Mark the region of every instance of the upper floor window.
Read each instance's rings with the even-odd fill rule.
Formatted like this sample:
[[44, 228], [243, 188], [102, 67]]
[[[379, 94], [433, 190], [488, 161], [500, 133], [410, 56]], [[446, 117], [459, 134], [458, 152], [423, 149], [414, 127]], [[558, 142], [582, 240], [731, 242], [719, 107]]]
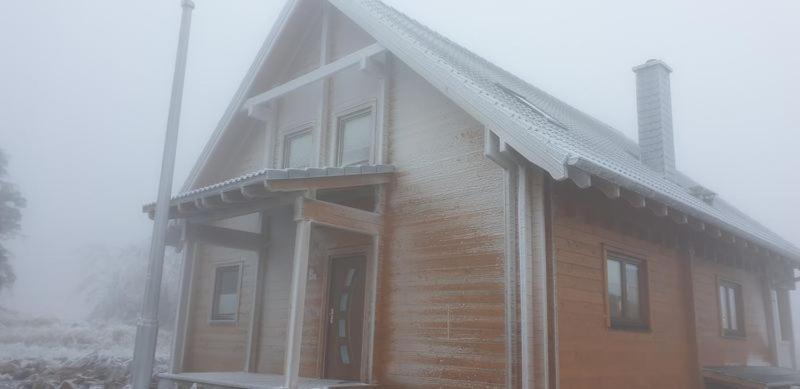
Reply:
[[240, 265], [230, 265], [217, 267], [215, 273], [214, 290], [211, 319], [213, 321], [235, 321], [238, 313], [239, 297]]
[[337, 166], [356, 166], [370, 163], [372, 156], [372, 149], [374, 128], [372, 110], [373, 109], [369, 108], [340, 117], [337, 124], [337, 157], [336, 162]]
[[312, 130], [310, 128], [284, 135], [283, 148], [283, 168], [305, 168], [311, 165], [312, 150], [313, 146], [312, 137]]
[[724, 336], [736, 336], [740, 337], [745, 335], [744, 326], [743, 306], [742, 297], [742, 289], [741, 285], [730, 281], [720, 279], [718, 282], [718, 290], [720, 306], [720, 317], [722, 325], [722, 332]]
[[785, 289], [777, 289], [777, 303], [778, 319], [780, 327], [781, 341], [789, 341], [793, 340], [793, 333], [790, 302], [789, 291]]
[[644, 261], [631, 257], [608, 251], [606, 260], [608, 301], [610, 322], [612, 328], [635, 329], [644, 329], [648, 328], [647, 311], [647, 305], [646, 276], [644, 266]]

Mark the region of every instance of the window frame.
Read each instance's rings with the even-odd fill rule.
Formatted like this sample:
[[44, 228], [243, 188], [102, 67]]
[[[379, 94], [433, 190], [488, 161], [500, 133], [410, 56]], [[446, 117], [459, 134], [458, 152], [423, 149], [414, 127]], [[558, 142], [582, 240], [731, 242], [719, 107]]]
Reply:
[[[211, 296], [211, 302], [209, 312], [209, 324], [234, 324], [238, 323], [241, 299], [241, 292], [244, 261], [230, 261], [228, 262], [222, 262], [214, 265], [213, 270], [213, 284]], [[220, 271], [225, 268], [231, 268], [236, 266], [237, 270], [237, 274], [236, 278], [237, 282], [236, 289], [236, 312], [234, 313], [232, 318], [221, 318], [217, 316], [218, 302], [218, 282]]]
[[[302, 169], [310, 167], [313, 167], [314, 153], [316, 152], [314, 144], [314, 127], [313, 123], [309, 123], [292, 128], [282, 133], [280, 146], [281, 148], [281, 163], [280, 165], [282, 169], [288, 169], [292, 168], [297, 169]], [[289, 144], [291, 139], [298, 138], [306, 135], [310, 136], [311, 142], [311, 151], [308, 157], [308, 166], [304, 167], [292, 167], [288, 166], [290, 155], [290, 149]]]
[[[720, 328], [720, 333], [722, 337], [729, 338], [746, 338], [746, 324], [744, 308], [744, 287], [740, 282], [722, 277], [717, 277], [716, 290]], [[731, 289], [735, 291], [734, 296], [737, 298], [736, 303], [736, 309], [737, 331], [726, 327], [729, 326], [725, 319], [726, 315], [723, 313], [723, 308], [721, 291], [724, 286], [727, 295], [727, 289]], [[725, 299], [725, 311], [730, 313], [729, 300]], [[729, 313], [726, 316], [730, 317]]]
[[[348, 109], [342, 110], [335, 115], [336, 119], [336, 125], [334, 130], [333, 165], [337, 167], [345, 167], [342, 163], [342, 145], [344, 128], [343, 124], [346, 120], [364, 115], [368, 117], [370, 121], [370, 125], [369, 154], [369, 158], [364, 164], [368, 165], [374, 163], [376, 152], [377, 124], [376, 121], [376, 105], [374, 101], [357, 105]], [[352, 164], [346, 166], [361, 166]]]
[[[613, 247], [605, 247], [603, 258], [603, 293], [607, 327], [612, 330], [643, 331], [647, 332], [651, 330], [651, 314], [649, 298], [649, 267], [644, 255], [632, 253], [627, 250], [623, 250]], [[639, 310], [640, 320], [634, 320], [616, 319], [611, 316], [611, 308], [609, 298], [608, 262], [612, 260], [624, 264], [632, 264], [638, 266]], [[621, 297], [624, 301], [627, 294], [626, 279], [625, 271], [621, 271], [620, 279], [621, 283]], [[625, 305], [623, 302], [623, 309]]]

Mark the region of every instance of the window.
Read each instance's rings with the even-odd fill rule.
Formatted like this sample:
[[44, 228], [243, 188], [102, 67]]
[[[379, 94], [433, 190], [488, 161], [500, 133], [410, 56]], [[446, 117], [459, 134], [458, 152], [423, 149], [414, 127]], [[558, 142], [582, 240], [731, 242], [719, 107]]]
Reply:
[[740, 284], [725, 280], [718, 280], [718, 284], [720, 308], [720, 316], [722, 324], [722, 332], [724, 336], [744, 337], [745, 336], [742, 303], [742, 289]]
[[780, 327], [781, 341], [789, 341], [793, 340], [793, 333], [791, 315], [790, 299], [788, 290], [782, 289], [776, 289], [777, 297], [777, 302], [778, 318]]
[[648, 328], [646, 292], [646, 276], [644, 266], [644, 261], [608, 251], [606, 260], [608, 301], [610, 322], [612, 328], [644, 329]]
[[216, 268], [214, 291], [211, 320], [214, 321], [235, 321], [238, 311], [238, 298], [240, 274], [240, 265], [229, 265]]
[[303, 168], [311, 166], [312, 146], [312, 133], [310, 128], [289, 134], [284, 137], [283, 152], [283, 168]]
[[341, 117], [338, 122], [338, 127], [337, 166], [355, 166], [367, 164], [371, 161], [373, 137], [373, 122], [371, 109], [366, 109]]

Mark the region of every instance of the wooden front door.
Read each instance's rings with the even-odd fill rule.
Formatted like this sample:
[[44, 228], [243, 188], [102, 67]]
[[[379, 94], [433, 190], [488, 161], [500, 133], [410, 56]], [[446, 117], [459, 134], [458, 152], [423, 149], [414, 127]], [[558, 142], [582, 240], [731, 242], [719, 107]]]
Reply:
[[358, 381], [360, 379], [364, 316], [365, 284], [365, 259], [364, 255], [332, 258], [330, 269], [328, 300], [324, 378]]

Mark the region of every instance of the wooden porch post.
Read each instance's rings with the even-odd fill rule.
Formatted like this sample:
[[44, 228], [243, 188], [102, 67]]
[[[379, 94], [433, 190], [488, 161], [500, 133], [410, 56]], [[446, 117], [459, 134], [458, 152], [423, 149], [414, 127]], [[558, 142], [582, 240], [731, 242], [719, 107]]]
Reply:
[[[298, 218], [303, 216], [296, 213], [296, 229], [291, 287], [291, 296], [284, 367], [285, 387], [289, 389], [293, 389], [297, 387], [299, 372], [301, 342], [306, 293], [311, 227], [311, 221], [306, 218]], [[298, 203], [302, 204], [303, 197], [298, 197]]]
[[260, 215], [260, 233], [262, 240], [262, 244], [257, 253], [255, 270], [256, 282], [253, 295], [253, 303], [251, 311], [251, 319], [248, 334], [244, 369], [248, 372], [256, 372], [258, 360], [258, 349], [259, 345], [261, 324], [263, 313], [263, 301], [265, 284], [267, 253], [267, 243], [269, 239], [270, 222], [270, 218], [264, 211]]
[[191, 299], [192, 281], [194, 277], [194, 264], [197, 245], [188, 225], [184, 229], [185, 233], [183, 251], [183, 255], [182, 274], [180, 284], [180, 291], [178, 303], [178, 311], [176, 316], [170, 370], [171, 373], [179, 373], [183, 371], [184, 367], [185, 341], [187, 336]]

